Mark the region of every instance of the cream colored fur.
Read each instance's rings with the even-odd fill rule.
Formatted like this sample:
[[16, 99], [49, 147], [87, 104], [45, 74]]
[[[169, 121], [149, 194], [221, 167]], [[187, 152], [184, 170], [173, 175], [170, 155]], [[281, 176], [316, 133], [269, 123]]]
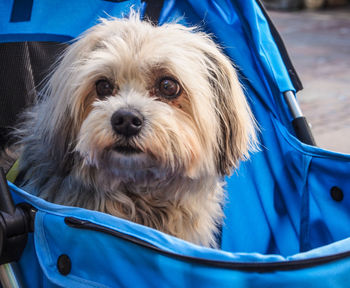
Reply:
[[[201, 245], [214, 246], [217, 228], [223, 221], [222, 205], [224, 200], [223, 177], [237, 167], [239, 160], [248, 158], [248, 152], [256, 147], [255, 124], [232, 64], [207, 34], [176, 24], [168, 24], [158, 27], [139, 19], [136, 13], [128, 19], [107, 19], [89, 30], [70, 46], [58, 63], [43, 92], [44, 100], [27, 113], [27, 122], [21, 129], [23, 150], [20, 167], [25, 173], [25, 189], [49, 201], [101, 211], [139, 223]], [[111, 126], [111, 118], [114, 112], [125, 107], [138, 110], [145, 118], [141, 133], [131, 138], [126, 138], [115, 133]], [[169, 100], [159, 97], [156, 92], [157, 79], [165, 76], [175, 78], [182, 86], [182, 93], [177, 99]], [[101, 100], [97, 98], [95, 83], [100, 79], [108, 79], [116, 88], [114, 94]], [[139, 149], [142, 153], [127, 155], [116, 152], [113, 148], [116, 144], [129, 145]]]

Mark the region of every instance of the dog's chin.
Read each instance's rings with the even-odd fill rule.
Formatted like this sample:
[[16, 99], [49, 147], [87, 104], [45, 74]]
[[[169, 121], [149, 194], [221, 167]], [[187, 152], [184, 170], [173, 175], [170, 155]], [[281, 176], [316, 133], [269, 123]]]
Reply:
[[101, 160], [103, 165], [112, 169], [119, 168], [123, 170], [132, 170], [145, 169], [152, 168], [156, 166], [155, 162], [149, 155], [138, 148], [127, 144], [128, 145], [115, 145], [108, 149], [106, 149], [102, 156]]
[[114, 179], [114, 181], [125, 183], [130, 183], [148, 186], [152, 184], [155, 185], [160, 182], [163, 181], [169, 177], [169, 170], [163, 167], [151, 156], [137, 148], [127, 145], [116, 145], [108, 149], [106, 149], [99, 160], [99, 172], [107, 177], [106, 178]]
[[130, 145], [116, 145], [114, 146], [113, 146], [112, 150], [122, 155], [133, 157], [133, 156], [138, 154], [142, 154], [142, 150], [141, 150]]

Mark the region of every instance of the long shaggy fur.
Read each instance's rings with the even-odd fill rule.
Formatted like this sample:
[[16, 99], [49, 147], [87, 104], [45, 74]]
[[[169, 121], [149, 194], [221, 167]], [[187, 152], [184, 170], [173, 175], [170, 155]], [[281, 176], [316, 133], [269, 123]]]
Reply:
[[[133, 15], [128, 19], [109, 19], [90, 29], [67, 49], [51, 76], [43, 93], [44, 99], [26, 114], [26, 120], [18, 135], [23, 148], [20, 163], [21, 170], [25, 173], [25, 189], [51, 202], [101, 211], [149, 226], [189, 241], [207, 246], [215, 246], [215, 235], [223, 217], [222, 208], [224, 197], [222, 176], [230, 173], [237, 165], [239, 160], [248, 158], [248, 152], [256, 146], [255, 126], [253, 118], [232, 65], [208, 35], [177, 24], [168, 24], [158, 27], [138, 19], [138, 15]], [[111, 117], [116, 110], [125, 108], [138, 110], [144, 116], [144, 125], [140, 133], [134, 137], [126, 138], [116, 134], [111, 127]], [[157, 95], [157, 79], [165, 76], [175, 78], [182, 87], [181, 95], [174, 100], [164, 99]], [[112, 95], [103, 99], [97, 98], [95, 82], [101, 79], [108, 79], [116, 88]], [[129, 145], [143, 152], [129, 155], [115, 151], [115, 145]]]

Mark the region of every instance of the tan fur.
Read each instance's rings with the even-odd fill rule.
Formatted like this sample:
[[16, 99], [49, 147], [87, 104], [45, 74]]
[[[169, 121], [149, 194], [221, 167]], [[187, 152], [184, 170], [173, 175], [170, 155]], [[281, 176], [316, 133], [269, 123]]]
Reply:
[[[23, 149], [21, 164], [22, 170], [26, 172], [26, 184], [25, 188], [49, 201], [101, 211], [149, 226], [189, 241], [207, 246], [215, 246], [215, 234], [223, 218], [222, 207], [224, 196], [222, 177], [238, 165], [238, 160], [248, 158], [248, 152], [256, 147], [255, 124], [232, 64], [214, 43], [208, 35], [177, 24], [168, 24], [158, 27], [139, 20], [137, 14], [133, 14], [129, 19], [109, 19], [90, 29], [66, 51], [44, 90], [45, 100], [28, 113], [28, 122], [21, 130]], [[136, 109], [145, 117], [144, 126], [138, 136], [127, 139], [113, 132], [110, 120], [114, 112], [125, 107]], [[165, 76], [175, 78], [182, 87], [182, 94], [172, 101], [157, 96], [156, 80]], [[114, 94], [101, 100], [96, 97], [95, 82], [101, 78], [110, 79], [116, 88]], [[143, 152], [126, 156], [113, 150], [115, 143], [128, 144], [139, 149]]]

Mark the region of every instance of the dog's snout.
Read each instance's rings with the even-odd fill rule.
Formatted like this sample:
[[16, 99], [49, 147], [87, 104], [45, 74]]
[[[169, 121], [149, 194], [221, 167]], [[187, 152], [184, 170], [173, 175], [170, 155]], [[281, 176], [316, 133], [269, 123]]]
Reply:
[[111, 123], [114, 131], [118, 134], [128, 137], [137, 135], [140, 131], [143, 125], [143, 117], [139, 111], [132, 109], [120, 109], [113, 114], [111, 118]]

